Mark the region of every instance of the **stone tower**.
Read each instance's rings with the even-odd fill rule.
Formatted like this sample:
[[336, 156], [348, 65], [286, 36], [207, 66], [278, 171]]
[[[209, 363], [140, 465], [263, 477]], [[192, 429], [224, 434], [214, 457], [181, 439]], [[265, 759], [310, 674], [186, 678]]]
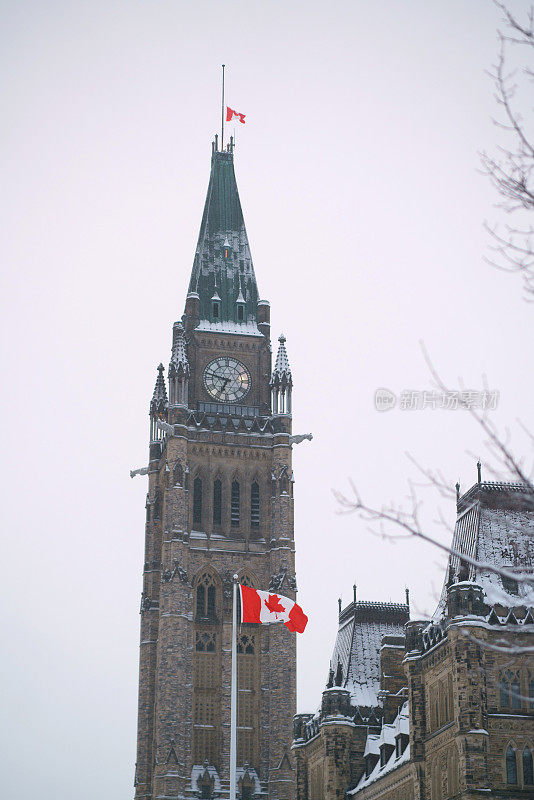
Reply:
[[[275, 366], [271, 372], [270, 303], [260, 299], [235, 178], [233, 146], [219, 152], [215, 143], [212, 149], [211, 174], [184, 314], [173, 326], [167, 390], [161, 363], [150, 407], [149, 483], [146, 507], [146, 531], [141, 620], [136, 798], [228, 797], [229, 786], [232, 574], [237, 573], [241, 583], [282, 593], [295, 599], [291, 409], [292, 378], [283, 335], [280, 339]], [[284, 626], [243, 625], [238, 632], [238, 796], [293, 800], [294, 774], [290, 749], [296, 698], [295, 636]]]

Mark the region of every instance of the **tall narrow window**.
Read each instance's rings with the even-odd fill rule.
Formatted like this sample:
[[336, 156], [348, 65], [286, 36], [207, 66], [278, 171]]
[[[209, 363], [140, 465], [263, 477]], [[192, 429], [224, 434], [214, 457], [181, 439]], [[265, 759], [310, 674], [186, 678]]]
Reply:
[[222, 525], [222, 484], [220, 479], [215, 479], [213, 486], [213, 525]]
[[193, 525], [201, 525], [202, 521], [202, 480], [199, 478], [195, 478], [193, 485]]
[[517, 785], [517, 769], [516, 754], [514, 749], [510, 745], [506, 751], [506, 770], [507, 784], [512, 785]]
[[161, 490], [157, 489], [155, 494], [154, 507], [154, 520], [161, 520], [162, 506], [163, 499]]
[[173, 484], [176, 486], [183, 486], [183, 469], [180, 462], [176, 462], [173, 471]]
[[198, 582], [196, 590], [196, 617], [205, 621], [216, 621], [216, 587], [212, 575], [208, 572], [202, 575]]
[[528, 747], [523, 750], [522, 758], [523, 774], [523, 782], [524, 786], [534, 785], [533, 759], [531, 750]]
[[521, 696], [519, 679], [515, 676], [511, 683], [511, 689], [510, 693], [511, 697], [511, 705], [513, 709], [521, 709]]
[[231, 527], [238, 527], [240, 519], [240, 487], [238, 481], [233, 481], [231, 487]]
[[258, 644], [255, 633], [247, 631], [238, 636], [237, 647], [238, 694], [237, 701], [237, 764], [242, 767], [245, 763], [254, 764], [257, 759], [258, 718], [259, 712], [258, 702], [259, 684], [259, 659]]
[[259, 485], [255, 480], [251, 486], [251, 528], [258, 528], [260, 521], [260, 494]]
[[238, 321], [243, 321], [244, 317], [244, 309], [242, 305], [238, 305], [237, 309], [237, 313]]
[[213, 305], [213, 317], [214, 319], [218, 319], [219, 317], [219, 304], [218, 302], [214, 302]]
[[499, 684], [500, 688], [500, 703], [501, 707], [505, 708], [509, 707], [509, 702], [508, 683], [505, 677], [506, 676], [502, 676]]
[[215, 587], [212, 583], [207, 589], [207, 616], [210, 620], [214, 620], [216, 617], [216, 602]]
[[200, 618], [205, 617], [206, 595], [205, 587], [202, 583], [198, 585], [196, 595], [196, 616]]

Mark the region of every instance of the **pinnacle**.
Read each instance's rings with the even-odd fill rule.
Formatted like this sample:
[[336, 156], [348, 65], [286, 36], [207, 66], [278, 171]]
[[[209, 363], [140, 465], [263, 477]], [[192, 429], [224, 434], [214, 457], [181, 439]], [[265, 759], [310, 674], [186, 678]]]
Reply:
[[158, 371], [151, 404], [156, 404], [158, 407], [167, 403], [167, 395], [164, 377], [163, 378], [164, 367], [161, 361], [157, 369]]
[[285, 345], [286, 339], [282, 333], [279, 337], [279, 346], [274, 368], [271, 379], [271, 385], [281, 384], [292, 385], [292, 379], [291, 370]]

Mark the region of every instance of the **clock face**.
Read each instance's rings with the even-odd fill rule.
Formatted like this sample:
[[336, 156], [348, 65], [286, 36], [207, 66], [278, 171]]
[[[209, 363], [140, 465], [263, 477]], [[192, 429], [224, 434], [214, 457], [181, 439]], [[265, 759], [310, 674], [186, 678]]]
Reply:
[[218, 401], [232, 403], [240, 400], [248, 394], [251, 383], [250, 373], [246, 366], [235, 359], [230, 357], [221, 357], [209, 362], [204, 371], [204, 384], [208, 393]]

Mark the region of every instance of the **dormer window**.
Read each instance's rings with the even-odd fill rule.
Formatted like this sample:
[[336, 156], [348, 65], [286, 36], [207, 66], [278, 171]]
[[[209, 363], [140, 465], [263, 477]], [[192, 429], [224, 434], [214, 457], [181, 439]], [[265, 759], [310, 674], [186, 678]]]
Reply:
[[393, 752], [396, 748], [392, 745], [387, 743], [385, 743], [380, 746], [380, 768], [384, 767], [387, 763]]
[[220, 315], [220, 305], [219, 301], [213, 301], [212, 308], [212, 315], [214, 320], [219, 319]]
[[237, 318], [240, 323], [244, 320], [244, 306], [240, 303], [237, 307]]
[[378, 755], [372, 753], [368, 753], [365, 757], [365, 767], [366, 777], [369, 777], [373, 771], [378, 761]]

